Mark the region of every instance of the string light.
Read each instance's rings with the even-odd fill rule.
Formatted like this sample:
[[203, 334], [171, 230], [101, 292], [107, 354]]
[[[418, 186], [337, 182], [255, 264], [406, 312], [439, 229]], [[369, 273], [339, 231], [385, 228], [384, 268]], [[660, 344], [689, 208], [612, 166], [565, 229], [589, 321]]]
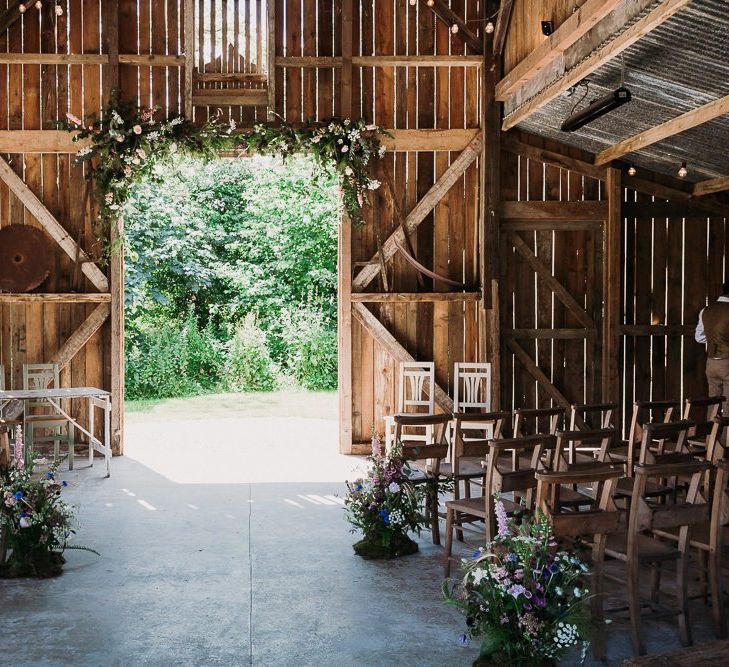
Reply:
[[63, 14], [64, 11], [62, 5], [59, 3], [57, 3], [55, 7], [55, 14], [58, 16], [64, 15]]
[[27, 7], [23, 4], [20, 4], [18, 7], [18, 12], [22, 14], [26, 12]]
[[453, 24], [451, 27], [451, 31], [453, 34], [457, 34], [459, 30], [459, 28], [457, 24]]
[[36, 0], [35, 5], [34, 5], [36, 9], [41, 10], [42, 8], [42, 1], [40, 0]]
[[680, 178], [684, 178], [688, 175], [688, 171], [686, 162], [684, 160], [681, 165], [677, 173]]
[[490, 19], [486, 24], [484, 29], [487, 34], [490, 34], [494, 32], [494, 25], [493, 23]]
[[628, 175], [633, 176], [635, 176], [637, 172], [637, 170], [634, 165], [630, 165], [627, 171]]

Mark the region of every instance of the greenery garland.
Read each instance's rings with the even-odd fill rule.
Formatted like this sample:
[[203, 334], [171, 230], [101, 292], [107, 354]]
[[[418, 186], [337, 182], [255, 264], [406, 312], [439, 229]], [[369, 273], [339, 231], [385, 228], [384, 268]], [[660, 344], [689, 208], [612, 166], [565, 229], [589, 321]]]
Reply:
[[145, 109], [119, 106], [113, 103], [103, 111], [101, 117], [91, 116], [84, 121], [70, 113], [60, 127], [75, 132], [74, 141], [85, 144], [76, 154], [76, 161], [90, 163], [100, 208], [99, 217], [104, 235], [117, 219], [135, 184], [144, 178], [161, 179], [161, 166], [180, 154], [188, 154], [210, 160], [218, 156], [221, 151], [236, 151], [242, 154], [280, 155], [284, 158], [301, 152], [311, 155], [319, 166], [327, 170], [334, 169], [340, 178], [344, 207], [355, 226], [364, 223], [363, 208], [368, 202], [369, 191], [379, 188], [380, 182], [370, 178], [368, 165], [374, 157], [381, 158], [386, 151], [379, 138], [386, 133], [382, 127], [357, 120], [334, 118], [298, 125], [282, 122], [274, 124], [257, 124], [252, 130], [238, 131], [234, 120], [224, 124], [218, 117], [199, 126], [179, 114], [163, 121], [155, 119], [160, 108]]

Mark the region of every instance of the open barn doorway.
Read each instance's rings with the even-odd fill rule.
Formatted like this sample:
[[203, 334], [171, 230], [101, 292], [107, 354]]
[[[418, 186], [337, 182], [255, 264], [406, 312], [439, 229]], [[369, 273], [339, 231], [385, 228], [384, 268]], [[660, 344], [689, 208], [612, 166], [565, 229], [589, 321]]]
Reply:
[[[125, 210], [125, 452], [154, 468], [178, 459], [177, 482], [199, 475], [199, 456], [214, 451], [218, 472], [220, 456], [235, 458], [237, 445], [287, 449], [317, 447], [336, 454], [339, 438], [337, 387], [338, 250], [341, 204], [337, 179], [303, 156], [286, 160], [262, 156], [208, 161], [183, 157], [136, 188]], [[196, 470], [182, 469], [195, 460]]]

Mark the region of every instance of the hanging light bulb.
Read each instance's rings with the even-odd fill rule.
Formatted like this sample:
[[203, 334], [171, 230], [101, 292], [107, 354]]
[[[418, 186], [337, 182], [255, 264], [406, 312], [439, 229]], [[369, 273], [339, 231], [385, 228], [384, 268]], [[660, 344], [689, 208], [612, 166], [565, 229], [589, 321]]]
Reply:
[[36, 0], [35, 5], [34, 3], [35, 8], [39, 10], [42, 9], [42, 1], [40, 0]]
[[685, 178], [688, 174], [687, 165], [685, 161], [683, 161], [677, 173], [680, 178]]
[[495, 28], [493, 23], [490, 19], [486, 24], [485, 27], [485, 31], [488, 35], [489, 34], [493, 33]]
[[58, 17], [59, 16], [63, 15], [64, 10], [60, 3], [57, 3], [55, 7], [55, 13]]
[[415, 6], [417, 1], [418, 0], [409, 0], [409, 4], [412, 6]]
[[457, 34], [459, 30], [459, 28], [457, 24], [453, 24], [451, 27], [451, 30], [452, 34]]
[[427, 0], [426, 4], [430, 7], [433, 7], [435, 3], [434, 0]]
[[25, 4], [20, 4], [18, 7], [18, 11], [22, 14], [26, 12], [27, 6], [26, 8]]
[[637, 172], [637, 170], [634, 165], [630, 165], [627, 171], [627, 173], [631, 176], [635, 176]]

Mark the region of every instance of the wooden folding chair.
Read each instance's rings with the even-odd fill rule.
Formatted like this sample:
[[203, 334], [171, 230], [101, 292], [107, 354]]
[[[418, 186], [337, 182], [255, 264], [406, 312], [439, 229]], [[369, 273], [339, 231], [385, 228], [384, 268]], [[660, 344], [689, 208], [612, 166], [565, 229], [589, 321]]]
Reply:
[[[614, 493], [618, 479], [623, 475], [622, 466], [600, 465], [564, 472], [536, 472], [537, 486], [536, 507], [549, 519], [554, 536], [557, 540], [570, 542], [569, 547], [573, 549], [575, 540], [583, 538], [591, 543], [591, 603], [593, 618], [597, 631], [593, 644], [595, 654], [598, 659], [604, 659], [603, 582], [603, 566], [607, 536], [620, 530], [620, 513], [614, 502]], [[576, 486], [589, 486], [592, 503], [582, 511], [565, 510], [565, 504], [562, 497], [564, 493], [571, 494]]]
[[527, 435], [546, 434], [554, 434], [563, 422], [565, 418], [566, 410], [560, 407], [554, 407], [552, 408], [522, 408], [514, 410], [513, 436], [516, 438], [523, 437]]
[[[445, 577], [450, 575], [453, 535], [455, 528], [477, 533], [488, 541], [492, 540], [496, 533], [495, 505], [494, 494], [512, 494], [512, 500], [500, 496], [508, 515], [512, 516], [519, 512], [532, 513], [534, 501], [533, 491], [536, 487], [535, 473], [542, 467], [541, 460], [545, 446], [553, 445], [553, 435], [536, 435], [525, 437], [490, 441], [488, 457], [486, 463], [486, 480], [483, 497], [477, 498], [456, 499], [446, 502], [446, 538]], [[520, 458], [529, 458], [530, 466], [515, 470], [507, 462], [509, 457], [503, 455], [515, 451]], [[469, 525], [482, 520], [485, 524], [483, 530]]]
[[613, 428], [617, 427], [616, 420], [618, 405], [617, 403], [603, 403], [599, 404], [572, 404], [570, 410], [569, 431], [584, 430], [593, 430]]
[[[0, 469], [10, 467], [11, 459], [10, 441], [14, 430], [17, 426], [22, 425], [22, 419], [11, 419], [6, 415], [4, 410], [0, 410]], [[0, 390], [5, 390], [5, 366], [0, 363]]]
[[[712, 397], [686, 398], [684, 402], [684, 408], [682, 416], [682, 420], [697, 422], [713, 422], [714, 418], [721, 414], [722, 406], [725, 399], [722, 395]], [[689, 438], [689, 444], [694, 450], [703, 448], [705, 450], [707, 445], [706, 440], [706, 436], [696, 432], [695, 429], [691, 429], [688, 434]]]
[[[487, 444], [490, 439], [502, 439], [504, 422], [511, 418], [511, 413], [502, 411], [487, 413], [454, 413], [451, 424], [454, 424], [454, 434], [451, 449], [451, 462], [442, 464], [441, 472], [452, 474], [454, 482], [454, 498], [460, 498], [460, 482], [464, 485], [464, 497], [470, 497], [470, 480], [483, 480], [485, 473], [481, 461], [485, 459], [488, 452]], [[481, 434], [480, 438], [473, 437]]]
[[[434, 362], [416, 362], [401, 362], [399, 368], [398, 398], [396, 414], [433, 414], [435, 410], [435, 379]], [[385, 425], [385, 444], [388, 449], [395, 440], [395, 426], [394, 415], [388, 415], [384, 417]], [[408, 429], [410, 440], [415, 441], [428, 442], [432, 436], [432, 429], [428, 428], [422, 429], [414, 427]]]
[[632, 477], [632, 464], [636, 461], [645, 423], [655, 423], [661, 421], [665, 423], [672, 421], [679, 406], [678, 401], [638, 401], [634, 402], [628, 437], [621, 445], [612, 449], [610, 458], [614, 461], [620, 460], [631, 463], [627, 467], [627, 475]]
[[[410, 464], [413, 470], [410, 480], [416, 484], [425, 484], [427, 489], [424, 514], [430, 525], [434, 544], [440, 544], [440, 533], [438, 503], [438, 482], [446, 477], [441, 470], [442, 461], [447, 457], [449, 447], [446, 440], [445, 431], [451, 418], [451, 414], [429, 415], [414, 415], [394, 415], [395, 431], [395, 441], [402, 444], [402, 455]], [[433, 435], [430, 441], [424, 442], [420, 439], [414, 440], [402, 430], [407, 427], [424, 428]]]
[[[641, 655], [645, 653], [641, 630], [640, 578], [642, 565], [651, 565], [654, 573], [652, 580], [652, 603], [657, 604], [660, 579], [656, 574], [663, 564], [673, 562], [676, 566], [677, 607], [672, 613], [678, 616], [680, 639], [685, 646], [692, 642], [688, 614], [688, 570], [690, 535], [691, 528], [710, 520], [710, 507], [700, 494], [702, 478], [711, 465], [706, 461], [688, 461], [647, 465], [640, 463], [635, 466], [635, 484], [631, 501], [627, 533], [608, 537], [605, 554], [626, 563], [628, 599], [631, 622], [631, 633], [634, 650]], [[690, 482], [685, 500], [671, 504], [653, 504], [646, 495], [646, 485], [650, 479], [664, 479], [688, 475]], [[678, 539], [675, 545], [669, 543], [656, 537], [655, 530], [667, 531], [674, 528], [678, 530]]]
[[[24, 427], [26, 450], [30, 456], [36, 445], [43, 443], [53, 443], [53, 451], [54, 461], [58, 461], [60, 456], [60, 442], [65, 441], [68, 449], [69, 469], [72, 470], [74, 465], [74, 446], [75, 432], [74, 425], [47, 402], [40, 400], [30, 400], [25, 402]], [[47, 389], [48, 387], [59, 388], [60, 384], [59, 366], [55, 364], [23, 364], [23, 389], [28, 390]], [[47, 434], [37, 435], [36, 430], [47, 431]]]

